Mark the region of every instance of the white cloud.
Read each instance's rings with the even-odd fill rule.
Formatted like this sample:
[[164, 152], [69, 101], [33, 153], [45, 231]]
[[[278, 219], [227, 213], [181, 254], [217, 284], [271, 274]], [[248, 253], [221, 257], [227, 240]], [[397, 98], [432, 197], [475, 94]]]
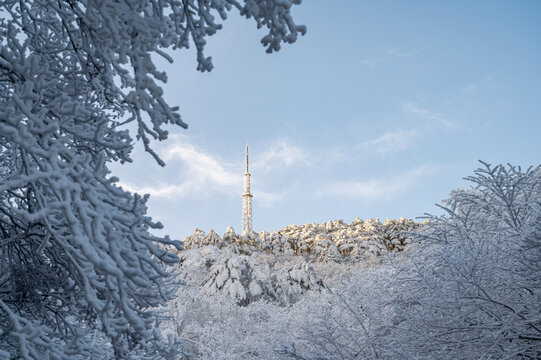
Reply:
[[143, 180], [151, 180], [152, 185], [136, 185], [128, 183], [121, 183], [122, 187], [132, 192], [145, 193], [158, 197], [186, 197], [194, 194], [201, 195], [208, 195], [214, 193], [220, 193], [233, 196], [241, 191], [243, 182], [241, 169], [189, 143], [187, 137], [176, 135], [172, 135], [166, 144], [156, 150], [166, 162], [167, 166], [163, 172], [159, 169], [155, 174], [151, 174]]
[[169, 163], [178, 161], [185, 164], [187, 176], [189, 179], [197, 181], [203, 184], [209, 183], [221, 187], [227, 187], [236, 186], [242, 183], [242, 175], [233, 165], [208, 153], [206, 153], [185, 141], [180, 141], [165, 149], [163, 157]]
[[327, 185], [319, 189], [315, 194], [319, 196], [346, 196], [352, 198], [359, 198], [368, 200], [372, 200], [390, 199], [397, 195], [406, 191], [414, 186], [422, 178], [431, 175], [437, 171], [437, 167], [429, 165], [424, 165], [400, 174], [392, 178], [379, 179], [375, 179], [367, 181], [341, 181]]
[[[243, 190], [243, 175], [244, 171], [242, 160], [234, 163], [227, 161], [192, 144], [186, 136], [172, 135], [165, 144], [157, 144], [156, 150], [167, 164], [165, 168], [156, 169], [151, 173], [135, 178], [130, 182], [121, 181], [120, 185], [126, 190], [143, 194], [147, 193], [154, 197], [169, 199], [176, 199], [192, 197], [202, 198], [215, 194], [220, 194], [239, 198]], [[262, 156], [256, 155], [263, 168], [277, 171], [276, 166], [289, 166], [308, 160], [300, 148], [290, 146], [282, 142], [264, 151]], [[268, 207], [283, 200], [283, 194], [257, 188], [252, 191], [259, 204], [264, 207]]]
[[268, 149], [261, 154], [258, 155], [253, 164], [254, 169], [256, 169], [261, 172], [269, 172], [274, 171], [280, 168], [296, 166], [309, 166], [311, 165], [309, 153], [304, 149], [285, 140], [280, 140], [271, 144]]
[[456, 126], [453, 122], [448, 120], [444, 118], [441, 114], [429, 111], [425, 108], [420, 107], [411, 102], [405, 102], [403, 105], [403, 111], [406, 113], [417, 115], [424, 119], [429, 120], [435, 122], [449, 130], [453, 130]]
[[405, 150], [413, 146], [419, 135], [417, 130], [413, 129], [409, 130], [402, 130], [387, 132], [381, 136], [373, 140], [362, 143], [356, 147], [357, 149], [379, 154], [384, 155]]

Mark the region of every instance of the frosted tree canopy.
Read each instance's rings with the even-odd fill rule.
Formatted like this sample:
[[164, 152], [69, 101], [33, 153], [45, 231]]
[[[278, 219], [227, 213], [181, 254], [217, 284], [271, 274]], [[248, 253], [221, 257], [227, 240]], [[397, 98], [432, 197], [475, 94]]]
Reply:
[[128, 162], [134, 144], [130, 133], [120, 128], [131, 121], [137, 124], [136, 136], [160, 164], [165, 165], [150, 147], [150, 141], [167, 139], [166, 123], [187, 128], [175, 107], [166, 103], [160, 86], [168, 77], [153, 64], [152, 55], [158, 55], [172, 61], [166, 51], [196, 46], [198, 71], [211, 71], [213, 62], [204, 53], [206, 38], [219, 30], [229, 11], [234, 10], [269, 31], [261, 40], [268, 52], [278, 51], [282, 43], [293, 43], [306, 27], [295, 24], [289, 10], [301, 0], [260, 1], [143, 1], [1, 1], [0, 29], [0, 281], [0, 357], [72, 359], [75, 355], [98, 358], [148, 358], [150, 354], [171, 358], [179, 349], [174, 340], [164, 341], [155, 328], [160, 315], [153, 309], [169, 300], [175, 287], [168, 267], [179, 259], [159, 246], [163, 243], [180, 248], [180, 242], [151, 235], [150, 230], [162, 226], [146, 216], [146, 198], [130, 194], [114, 184], [117, 178], [108, 176], [107, 161]]

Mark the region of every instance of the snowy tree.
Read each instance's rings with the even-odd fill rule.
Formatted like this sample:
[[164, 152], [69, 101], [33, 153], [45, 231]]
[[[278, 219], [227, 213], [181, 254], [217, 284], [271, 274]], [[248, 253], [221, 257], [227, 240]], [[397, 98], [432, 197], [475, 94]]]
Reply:
[[273, 277], [274, 286], [282, 304], [288, 305], [296, 302], [300, 300], [302, 295], [309, 291], [322, 291], [328, 288], [323, 280], [314, 270], [313, 266], [307, 262], [303, 264], [298, 264], [277, 270], [277, 273]]
[[[186, 351], [191, 353], [190, 357], [197, 359], [277, 359], [276, 350], [283, 344], [288, 344], [302, 333], [301, 329], [308, 327], [311, 321], [329, 298], [327, 279], [335, 283], [337, 279], [343, 279], [348, 271], [342, 264], [321, 262], [307, 264], [304, 257], [279, 253], [274, 254], [260, 253], [249, 256], [237, 254], [230, 245], [218, 248], [211, 245], [180, 252], [180, 278], [186, 285], [178, 290], [176, 298], [169, 302], [170, 313], [173, 317], [162, 323], [163, 331], [177, 336], [184, 342]], [[304, 343], [297, 343], [299, 349], [304, 349]]]
[[539, 226], [541, 206], [541, 167], [524, 171], [514, 166], [493, 166], [483, 163], [483, 168], [478, 169], [473, 176], [466, 178], [476, 185], [470, 189], [453, 192], [444, 209], [445, 215], [431, 217], [425, 233], [418, 233], [419, 245], [409, 261], [403, 264], [395, 285], [402, 297], [396, 307], [403, 320], [398, 325], [402, 338], [396, 339], [394, 356], [428, 358], [538, 358], [541, 354], [541, 290], [539, 276], [541, 272]]
[[[253, 254], [249, 256], [235, 253], [232, 248], [227, 247], [222, 249], [219, 258], [214, 260], [203, 283], [202, 287], [204, 294], [208, 296], [225, 295], [241, 306], [245, 306], [255, 301], [262, 300], [274, 302], [283, 305], [289, 305], [299, 301], [304, 294], [309, 291], [322, 291], [328, 288], [323, 280], [309, 263], [297, 263], [292, 265], [274, 264], [269, 265], [264, 261], [260, 261], [257, 256]], [[203, 258], [209, 259], [209, 253], [203, 247], [199, 252], [191, 252], [183, 263], [187, 265], [204, 263]]]
[[290, 13], [291, 7], [301, 0], [192, 1], [151, 1], [141, 0], [107, 1], [33, 0], [25, 1], [7, 0], [0, 3], [0, 192], [0, 350], [1, 357], [71, 359], [78, 355], [87, 358], [130, 358], [154, 356], [172, 357], [178, 346], [168, 346], [157, 331], [158, 313], [156, 308], [172, 297], [175, 287], [168, 267], [179, 260], [161, 245], [180, 247], [180, 242], [151, 235], [150, 230], [162, 227], [146, 216], [146, 196], [132, 195], [115, 185], [117, 178], [109, 176], [107, 163], [112, 161], [129, 162], [134, 140], [122, 125], [136, 123], [136, 137], [159, 164], [164, 163], [151, 148], [151, 139], [163, 140], [167, 138], [166, 124], [186, 127], [175, 108], [165, 102], [159, 83], [168, 79], [151, 61], [154, 54], [172, 61], [165, 49], [188, 48], [191, 42], [196, 48], [198, 70], [212, 70], [211, 58], [204, 55], [205, 39], [221, 28], [216, 18], [225, 19], [228, 11], [235, 9], [269, 31], [261, 40], [269, 52], [278, 51], [281, 43], [292, 43], [306, 28], [295, 24]]
[[211, 245], [218, 246], [222, 245], [223, 241], [221, 237], [212, 229], [201, 239], [201, 244], [204, 245]]
[[203, 239], [205, 238], [206, 234], [201, 230], [197, 228], [195, 228], [193, 234], [186, 238], [185, 237], [184, 244], [183, 244], [185, 249], [188, 249], [200, 246], [203, 246]]
[[363, 358], [422, 359], [490, 359], [538, 359], [541, 355], [541, 280], [541, 167], [524, 170], [514, 166], [492, 166], [483, 162], [483, 166], [467, 179], [476, 185], [470, 189], [453, 191], [442, 207], [445, 215], [428, 217], [430, 221], [414, 231], [413, 244], [397, 257], [388, 257], [376, 271], [360, 271], [352, 274], [345, 286], [335, 289], [332, 293], [336, 298], [314, 316], [304, 335], [293, 346], [285, 344], [280, 351], [281, 355], [301, 359], [354, 359]]
[[390, 336], [397, 335], [392, 332], [393, 321], [395, 316], [389, 292], [392, 278], [395, 274], [395, 270], [390, 266], [382, 266], [373, 268], [361, 268], [345, 275], [339, 285], [334, 287], [319, 298], [318, 305], [306, 311], [306, 323], [291, 346], [283, 343], [278, 353], [287, 357], [307, 360], [340, 359], [373, 359], [384, 358], [382, 351]]
[[212, 266], [203, 286], [204, 291], [207, 295], [212, 296], [220, 293], [228, 295], [233, 300], [240, 305], [246, 305], [252, 302], [263, 298], [273, 300], [276, 296], [270, 280], [270, 270], [267, 266], [260, 264], [254, 256], [240, 255], [234, 254], [230, 249], [226, 249]]

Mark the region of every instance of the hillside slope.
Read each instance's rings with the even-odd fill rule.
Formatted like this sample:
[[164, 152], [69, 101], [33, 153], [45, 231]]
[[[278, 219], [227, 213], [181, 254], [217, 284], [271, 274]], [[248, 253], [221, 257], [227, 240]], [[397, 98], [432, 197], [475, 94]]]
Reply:
[[[291, 225], [272, 233], [262, 232], [243, 237], [235, 233], [230, 226], [222, 237], [212, 231], [205, 233], [198, 229], [184, 241], [186, 250], [179, 252], [181, 279], [185, 285], [179, 291], [175, 300], [170, 303], [169, 310], [173, 318], [164, 326], [168, 332], [184, 340], [186, 349], [194, 359], [268, 359], [280, 357], [276, 352], [284, 345], [297, 344], [297, 348], [309, 351], [296, 339], [308, 328], [313, 327], [313, 321], [329, 310], [331, 305], [337, 302], [336, 294], [343, 292], [354, 284], [357, 289], [375, 288], [375, 282], [391, 277], [393, 270], [381, 266], [386, 256], [399, 257], [408, 242], [408, 232], [418, 230], [423, 224], [405, 219], [380, 221], [355, 219], [352, 223], [348, 224], [340, 220], [319, 224]], [[363, 274], [361, 284], [359, 274]]]

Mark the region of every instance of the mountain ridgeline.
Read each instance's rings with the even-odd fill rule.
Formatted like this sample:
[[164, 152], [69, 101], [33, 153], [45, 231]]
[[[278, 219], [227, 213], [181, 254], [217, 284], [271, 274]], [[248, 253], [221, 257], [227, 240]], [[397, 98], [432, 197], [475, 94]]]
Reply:
[[426, 224], [403, 218], [397, 219], [386, 219], [384, 223], [377, 219], [362, 220], [357, 218], [349, 224], [342, 220], [330, 221], [320, 224], [315, 223], [300, 225], [290, 225], [271, 233], [264, 231], [257, 233], [253, 232], [247, 235], [236, 234], [232, 227], [228, 227], [224, 235], [220, 237], [213, 229], [206, 233], [196, 228], [193, 234], [184, 240], [184, 249], [192, 249], [210, 245], [220, 248], [231, 247], [234, 252], [249, 255], [255, 252], [259, 252], [308, 256], [320, 261], [333, 261], [337, 262], [363, 259], [368, 256], [381, 255], [388, 252], [402, 251], [410, 239], [408, 234]]
[[222, 237], [211, 231], [205, 233], [198, 230], [184, 241], [185, 250], [178, 251], [178, 280], [184, 284], [168, 305], [171, 318], [163, 323], [163, 332], [183, 340], [190, 359], [473, 359], [541, 359], [541, 319], [539, 309], [541, 292], [541, 166], [525, 169], [510, 165], [492, 165], [482, 162], [482, 167], [465, 179], [475, 186], [454, 190], [440, 205], [443, 215], [429, 215], [424, 223], [404, 219], [380, 221], [355, 219], [350, 225], [341, 220], [319, 224], [292, 225], [271, 233], [237, 235], [230, 227]]

